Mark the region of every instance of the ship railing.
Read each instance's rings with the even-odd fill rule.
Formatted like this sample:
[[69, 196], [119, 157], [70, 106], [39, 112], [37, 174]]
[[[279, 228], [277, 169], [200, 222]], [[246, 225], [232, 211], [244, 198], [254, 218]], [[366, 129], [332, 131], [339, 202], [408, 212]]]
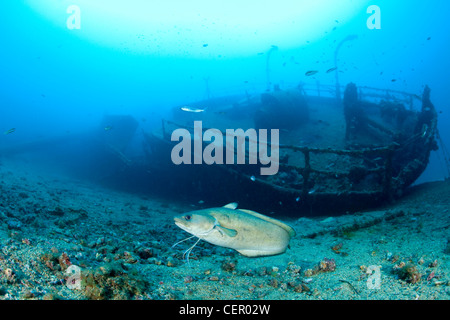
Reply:
[[[297, 191], [305, 199], [311, 196], [311, 185], [315, 184], [314, 180], [318, 180], [322, 179], [339, 181], [343, 189], [335, 192], [343, 194], [352, 192], [352, 186], [350, 181], [344, 187], [343, 180], [351, 181], [352, 170], [363, 170], [365, 176], [372, 174], [377, 175], [382, 182], [365, 193], [375, 192], [384, 194], [389, 197], [391, 193], [392, 185], [392, 160], [394, 152], [398, 146], [395, 142], [388, 146], [370, 148], [369, 147], [351, 150], [346, 149], [320, 148], [304, 146], [284, 145], [282, 144], [278, 146], [280, 150], [288, 150], [292, 152], [303, 154], [303, 165], [299, 166], [290, 165], [281, 161], [279, 164], [279, 172], [290, 172], [294, 169], [302, 178], [301, 186]], [[317, 168], [313, 163], [312, 156], [328, 154], [340, 157], [344, 156], [355, 159], [362, 159], [367, 163], [371, 164], [371, 168], [356, 166], [350, 166], [347, 171], [334, 171], [327, 167], [323, 169]], [[248, 179], [257, 180], [262, 183], [268, 184], [264, 176], [252, 177], [243, 170], [245, 166], [239, 165], [231, 165], [229, 166], [218, 166], [239, 175], [248, 175]], [[179, 124], [169, 120], [163, 119], [162, 123], [164, 139], [170, 142], [171, 138], [168, 132], [168, 126], [174, 126], [177, 128], [183, 128], [189, 131], [192, 137], [193, 127]], [[245, 149], [245, 163], [249, 164], [249, 155], [248, 148]], [[269, 183], [273, 187], [280, 189], [289, 189], [275, 183]], [[238, 147], [234, 143], [234, 155], [239, 152]], [[272, 144], [267, 141], [267, 148], [271, 150]], [[225, 131], [221, 131], [224, 138], [229, 134]], [[247, 138], [248, 145], [251, 143], [258, 143]], [[202, 128], [203, 133], [209, 128]], [[319, 193], [322, 191], [318, 190], [313, 193]], [[232, 138], [236, 137], [232, 134]]]
[[[419, 95], [398, 90], [387, 89], [383, 89], [367, 86], [358, 86], [359, 99], [377, 102], [382, 100], [401, 103], [408, 107], [411, 110], [417, 110], [420, 105], [422, 100]], [[308, 96], [315, 97], [337, 98], [338, 94], [340, 101], [340, 96], [345, 90], [345, 86], [332, 84], [324, 84], [318, 81], [314, 83], [308, 82], [297, 83], [289, 82], [285, 82], [281, 85], [281, 89], [286, 88], [301, 88]], [[261, 83], [262, 84], [256, 84], [244, 86], [240, 85], [218, 90], [216, 96], [223, 96], [242, 91], [248, 94], [258, 95], [267, 90], [264, 89], [266, 85]]]

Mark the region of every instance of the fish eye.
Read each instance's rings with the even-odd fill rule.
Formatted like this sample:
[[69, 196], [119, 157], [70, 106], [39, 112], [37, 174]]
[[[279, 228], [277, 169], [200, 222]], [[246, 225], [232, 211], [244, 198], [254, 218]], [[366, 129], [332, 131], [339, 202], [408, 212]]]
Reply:
[[191, 218], [191, 216], [190, 215], [186, 215], [185, 218], [185, 220], [189, 221]]

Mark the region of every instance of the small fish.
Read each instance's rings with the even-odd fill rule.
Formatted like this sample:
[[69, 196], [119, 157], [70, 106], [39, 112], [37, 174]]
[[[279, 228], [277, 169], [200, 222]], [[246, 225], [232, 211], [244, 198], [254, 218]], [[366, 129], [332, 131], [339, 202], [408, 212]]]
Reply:
[[333, 67], [329, 69], [325, 72], [327, 73], [330, 73], [338, 69], [336, 68], [338, 67]]
[[310, 195], [315, 193], [316, 191], [316, 189], [315, 188], [311, 189], [308, 193], [309, 195], [310, 193]]
[[329, 169], [335, 166], [335, 163], [334, 162], [329, 164], [326, 166], [326, 169]]
[[392, 79], [391, 82], [396, 82], [397, 80], [396, 79]]
[[423, 139], [426, 135], [428, 131], [428, 126], [425, 124], [424, 123], [422, 130], [423, 131], [421, 136]]
[[297, 201], [295, 202], [298, 202], [302, 199], [299, 197], [298, 196], [295, 200]]
[[11, 133], [15, 132], [16, 128], [12, 128], [4, 132], [5, 135], [11, 134]]
[[208, 47], [208, 44], [203, 44], [203, 47]]
[[295, 229], [280, 221], [250, 210], [237, 209], [237, 203], [231, 203], [223, 207], [200, 210], [189, 212], [173, 218], [176, 225], [193, 236], [175, 243], [172, 247], [183, 241], [194, 237], [198, 237], [197, 242], [183, 253], [188, 258], [191, 251], [200, 240], [206, 241], [212, 244], [236, 250], [243, 255], [248, 257], [267, 256], [284, 253], [288, 247], [290, 239], [295, 235]]
[[110, 126], [107, 126], [103, 128], [105, 129], [103, 130], [108, 131], [110, 130], [114, 127]]
[[182, 111], [194, 113], [200, 113], [205, 111], [206, 109], [207, 108], [203, 109], [197, 108], [192, 108], [188, 106], [184, 106], [180, 108]]
[[428, 37], [427, 40], [431, 40], [431, 37]]
[[314, 75], [318, 73], [318, 71], [314, 70], [310, 70], [312, 71], [307, 71], [305, 74], [305, 76], [310, 76]]
[[251, 181], [255, 181], [256, 179], [254, 175], [253, 174], [250, 178]]

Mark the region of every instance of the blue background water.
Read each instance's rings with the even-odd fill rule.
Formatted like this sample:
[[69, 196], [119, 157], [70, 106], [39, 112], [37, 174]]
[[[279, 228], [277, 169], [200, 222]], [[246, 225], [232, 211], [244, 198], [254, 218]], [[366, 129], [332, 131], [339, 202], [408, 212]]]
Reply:
[[[143, 129], [150, 130], [158, 126], [160, 117], [165, 116], [173, 105], [206, 97], [206, 78], [213, 95], [234, 91], [238, 92], [266, 87], [266, 57], [272, 45], [279, 48], [271, 53], [271, 83], [320, 82], [326, 84], [334, 84], [334, 74], [323, 72], [334, 66], [333, 58], [336, 45], [347, 36], [355, 34], [359, 38], [345, 43], [339, 51], [339, 82], [405, 91], [421, 95], [425, 83], [432, 89], [431, 98], [439, 113], [439, 129], [445, 144], [450, 145], [450, 110], [448, 92], [450, 85], [450, 36], [448, 25], [450, 2], [442, 0], [422, 1], [322, 1], [313, 8], [307, 1], [249, 1], [246, 6], [235, 2], [192, 1], [189, 6], [180, 1], [166, 1], [164, 5], [151, 1], [116, 1], [1, 1], [0, 7], [0, 132], [16, 127], [15, 133], [0, 136], [0, 148], [72, 132], [82, 132], [98, 125], [104, 114], [132, 114]], [[431, 164], [420, 181], [441, 179], [446, 175], [441, 157], [432, 154]], [[74, 3], [81, 9], [81, 30], [72, 30], [67, 27], [68, 14], [65, 10]], [[369, 30], [366, 23], [370, 15], [366, 11], [370, 5], [378, 5], [381, 11], [381, 30]], [[320, 70], [313, 78], [304, 77], [307, 70]]]

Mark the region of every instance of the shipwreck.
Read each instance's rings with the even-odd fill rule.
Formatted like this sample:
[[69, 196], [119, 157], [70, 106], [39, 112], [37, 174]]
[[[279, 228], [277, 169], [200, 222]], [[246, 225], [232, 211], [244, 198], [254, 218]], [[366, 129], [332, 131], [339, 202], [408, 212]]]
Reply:
[[[213, 98], [189, 104], [190, 108], [203, 112], [184, 112], [180, 106], [174, 107], [172, 119], [163, 119], [161, 128], [153, 132], [145, 132], [144, 149], [146, 153], [145, 170], [151, 173], [153, 182], [168, 193], [215, 203], [238, 202], [240, 206], [267, 213], [296, 216], [323, 214], [339, 214], [376, 207], [402, 196], [404, 192], [423, 172], [427, 166], [431, 151], [438, 149], [437, 113], [430, 99], [430, 90], [426, 85], [421, 96], [398, 91], [363, 87], [351, 83], [338, 90], [344, 92], [343, 99], [334, 95], [334, 86], [318, 86], [310, 87], [302, 85], [283, 90], [277, 87], [259, 94], [229, 95], [218, 98]], [[276, 175], [260, 175], [260, 169], [263, 165], [248, 162], [250, 142], [246, 144], [246, 162], [230, 164], [174, 164], [170, 155], [177, 142], [172, 138], [172, 132], [181, 128], [190, 132], [194, 142], [194, 121], [202, 121], [204, 131], [214, 128], [226, 136], [226, 130], [232, 128], [279, 129], [279, 167]]]

